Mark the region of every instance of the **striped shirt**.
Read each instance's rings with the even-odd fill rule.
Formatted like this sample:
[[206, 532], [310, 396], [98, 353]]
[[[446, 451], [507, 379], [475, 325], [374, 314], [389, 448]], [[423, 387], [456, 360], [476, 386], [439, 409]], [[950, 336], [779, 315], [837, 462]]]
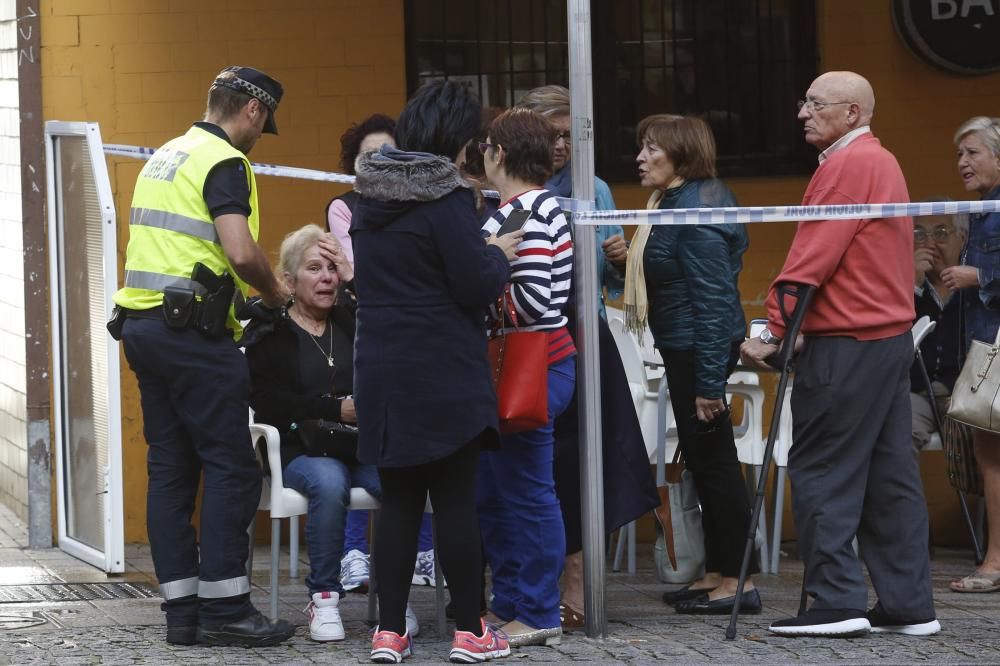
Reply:
[[[523, 227], [525, 234], [517, 249], [517, 258], [511, 265], [510, 294], [516, 309], [519, 331], [546, 331], [550, 333], [550, 364], [575, 353], [575, 346], [566, 329], [567, 319], [563, 312], [569, 297], [573, 266], [573, 247], [568, 224], [554, 194], [542, 188], [522, 193], [504, 204], [483, 226], [484, 235], [494, 234], [514, 209], [526, 209], [533, 212]], [[504, 332], [513, 331], [513, 327], [505, 327]], [[498, 316], [494, 307], [493, 315]]]

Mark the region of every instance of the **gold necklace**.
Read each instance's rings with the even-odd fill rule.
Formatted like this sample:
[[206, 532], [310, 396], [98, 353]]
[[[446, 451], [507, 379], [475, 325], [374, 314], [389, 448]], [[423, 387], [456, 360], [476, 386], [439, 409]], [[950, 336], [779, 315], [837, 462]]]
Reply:
[[329, 367], [334, 367], [333, 346], [333, 327], [327, 320], [326, 324], [329, 330], [330, 352], [329, 354], [326, 353], [316, 339], [318, 336], [313, 335], [307, 328], [300, 323], [300, 327], [308, 334], [309, 338], [320, 352], [326, 360]]

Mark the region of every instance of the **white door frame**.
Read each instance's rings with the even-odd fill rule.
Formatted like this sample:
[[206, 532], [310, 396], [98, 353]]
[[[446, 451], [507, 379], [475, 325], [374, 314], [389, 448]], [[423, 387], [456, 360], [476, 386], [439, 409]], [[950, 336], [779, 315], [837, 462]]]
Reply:
[[54, 438], [58, 516], [58, 546], [64, 551], [109, 573], [124, 572], [124, 538], [119, 348], [103, 328], [91, 331], [92, 335], [105, 335], [107, 342], [106, 366], [107, 406], [107, 465], [98, 484], [103, 481], [104, 537], [103, 552], [68, 535], [67, 526], [66, 466], [65, 455], [66, 431], [65, 403], [67, 374], [63, 364], [66, 344], [66, 321], [63, 233], [64, 218], [60, 200], [59, 137], [83, 137], [86, 141], [101, 210], [105, 312], [110, 314], [113, 304], [111, 299], [118, 282], [116, 223], [116, 215], [99, 126], [95, 123], [47, 121], [45, 127], [45, 151], [46, 155], [50, 314], [52, 349]]

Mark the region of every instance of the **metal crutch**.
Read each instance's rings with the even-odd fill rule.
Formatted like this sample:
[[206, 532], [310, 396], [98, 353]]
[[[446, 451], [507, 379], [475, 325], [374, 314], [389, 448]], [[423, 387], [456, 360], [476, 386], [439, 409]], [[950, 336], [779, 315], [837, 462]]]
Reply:
[[[795, 342], [802, 325], [808, 306], [816, 290], [815, 286], [788, 282], [776, 284], [776, 293], [777, 301], [782, 318], [786, 326], [786, 334], [777, 352], [767, 359], [768, 363], [781, 371], [772, 418], [763, 458], [763, 468], [757, 484], [756, 495], [738, 581], [734, 606], [726, 633], [726, 639], [733, 640], [736, 634], [736, 624], [740, 609], [743, 593], [743, 587], [746, 580], [754, 547], [757, 528], [766, 494], [766, 487], [773, 451], [778, 433], [784, 394], [787, 386], [795, 348]], [[785, 305], [785, 297], [796, 297], [796, 302], [791, 315], [787, 311]]]

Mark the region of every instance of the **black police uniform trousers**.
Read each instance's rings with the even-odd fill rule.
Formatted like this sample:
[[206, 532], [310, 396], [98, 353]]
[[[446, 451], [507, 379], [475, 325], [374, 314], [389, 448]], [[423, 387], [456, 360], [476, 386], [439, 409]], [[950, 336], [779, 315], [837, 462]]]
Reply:
[[[246, 564], [249, 542], [247, 530], [257, 508], [261, 490], [261, 473], [248, 435], [249, 373], [245, 358], [230, 338], [211, 338], [190, 329], [170, 330], [162, 320], [131, 318], [125, 322], [122, 337], [126, 357], [138, 380], [148, 452], [147, 526], [154, 565], [169, 626], [214, 625], [240, 620], [253, 613]], [[198, 535], [191, 521], [200, 478], [205, 475]]]

